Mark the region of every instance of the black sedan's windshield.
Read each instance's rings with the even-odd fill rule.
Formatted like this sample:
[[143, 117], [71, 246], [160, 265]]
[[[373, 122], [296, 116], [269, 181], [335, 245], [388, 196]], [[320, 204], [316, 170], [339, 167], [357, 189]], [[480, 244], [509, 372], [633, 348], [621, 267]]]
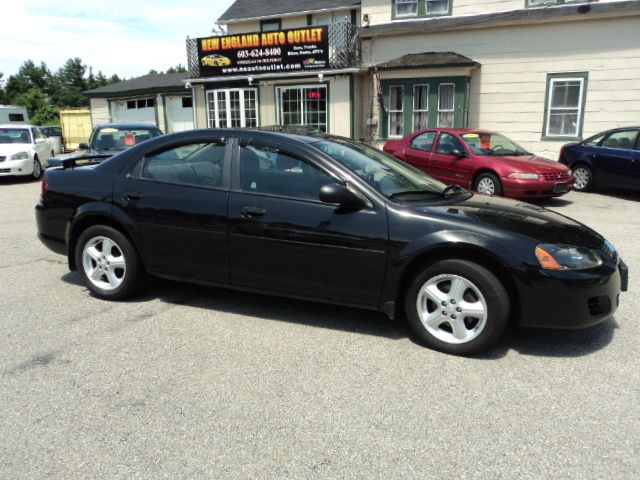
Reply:
[[422, 172], [372, 147], [359, 143], [336, 139], [315, 142], [313, 146], [331, 157], [363, 179], [386, 197], [408, 199], [412, 196], [442, 195], [446, 187], [445, 185]]
[[501, 134], [489, 132], [473, 132], [463, 134], [462, 138], [475, 155], [490, 156], [514, 156], [531, 155], [531, 153], [526, 151], [525, 149], [505, 136]]

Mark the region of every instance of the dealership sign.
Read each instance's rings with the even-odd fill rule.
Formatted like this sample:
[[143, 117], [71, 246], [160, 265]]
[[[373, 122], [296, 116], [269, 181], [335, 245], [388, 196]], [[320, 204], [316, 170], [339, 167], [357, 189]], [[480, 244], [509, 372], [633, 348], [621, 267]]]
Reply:
[[198, 39], [198, 49], [199, 71], [201, 77], [235, 75], [248, 75], [268, 73], [322, 70], [328, 68], [329, 55], [327, 26], [313, 27], [212, 37]]

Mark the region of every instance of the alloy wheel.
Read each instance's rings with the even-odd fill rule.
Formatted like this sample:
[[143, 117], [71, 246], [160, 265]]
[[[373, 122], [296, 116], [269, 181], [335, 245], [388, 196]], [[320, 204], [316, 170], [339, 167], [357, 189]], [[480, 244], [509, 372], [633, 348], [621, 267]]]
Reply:
[[591, 175], [589, 170], [585, 167], [578, 167], [573, 170], [573, 175], [575, 179], [574, 185], [574, 189], [579, 190], [585, 190], [589, 185], [591, 179]]
[[120, 246], [110, 238], [103, 236], [96, 236], [87, 241], [82, 252], [82, 265], [86, 276], [93, 285], [101, 290], [108, 291], [114, 290], [120, 286], [125, 279], [127, 270], [125, 257]]
[[419, 291], [416, 302], [417, 312], [420, 320], [427, 331], [437, 339], [450, 344], [460, 344], [470, 342], [481, 334], [486, 324], [488, 313], [487, 302], [477, 286], [466, 278], [457, 275], [443, 274], [434, 277], [426, 281]]

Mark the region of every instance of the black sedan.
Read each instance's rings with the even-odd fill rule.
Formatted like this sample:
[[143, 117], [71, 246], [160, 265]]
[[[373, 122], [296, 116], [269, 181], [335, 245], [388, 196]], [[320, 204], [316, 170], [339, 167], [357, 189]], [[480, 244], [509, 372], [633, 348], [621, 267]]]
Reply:
[[613, 247], [599, 234], [569, 218], [537, 206], [472, 193], [455, 186], [447, 186], [408, 165], [369, 146], [346, 139], [318, 134], [213, 129], [178, 133], [150, 140], [100, 163], [67, 160], [61, 167], [47, 170], [36, 212], [39, 237], [51, 250], [67, 256], [70, 269], [78, 271], [85, 286], [99, 298], [121, 300], [137, 292], [148, 275], [378, 310], [393, 318], [403, 313], [424, 344], [448, 353], [471, 354], [488, 348], [499, 338], [510, 320], [526, 326], [577, 328], [592, 325], [611, 317], [617, 308], [620, 290], [626, 290], [627, 269]]
[[564, 164], [571, 168], [575, 179], [574, 190], [585, 191], [604, 186], [640, 190], [640, 139], [638, 134], [640, 127], [627, 127], [615, 129], [600, 133], [581, 142], [569, 144], [562, 147], [559, 157], [559, 162]]

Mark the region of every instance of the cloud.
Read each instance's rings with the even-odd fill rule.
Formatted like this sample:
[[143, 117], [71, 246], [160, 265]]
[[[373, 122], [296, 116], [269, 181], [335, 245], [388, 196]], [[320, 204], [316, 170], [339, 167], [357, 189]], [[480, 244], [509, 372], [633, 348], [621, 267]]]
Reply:
[[187, 36], [198, 37], [209, 35], [216, 20], [230, 5], [234, 0], [209, 1], [191, 0], [181, 7], [173, 0], [155, 0], [95, 2], [68, 0], [63, 2], [48, 0], [23, 0], [4, 4], [2, 28], [0, 32], [0, 43], [4, 46], [0, 55], [0, 71], [7, 77], [16, 72], [25, 60], [44, 61], [53, 72], [61, 67], [68, 58], [79, 57], [88, 66], [109, 76], [113, 74], [129, 77], [143, 75], [151, 69], [164, 70], [178, 64], [186, 65], [185, 40]]

